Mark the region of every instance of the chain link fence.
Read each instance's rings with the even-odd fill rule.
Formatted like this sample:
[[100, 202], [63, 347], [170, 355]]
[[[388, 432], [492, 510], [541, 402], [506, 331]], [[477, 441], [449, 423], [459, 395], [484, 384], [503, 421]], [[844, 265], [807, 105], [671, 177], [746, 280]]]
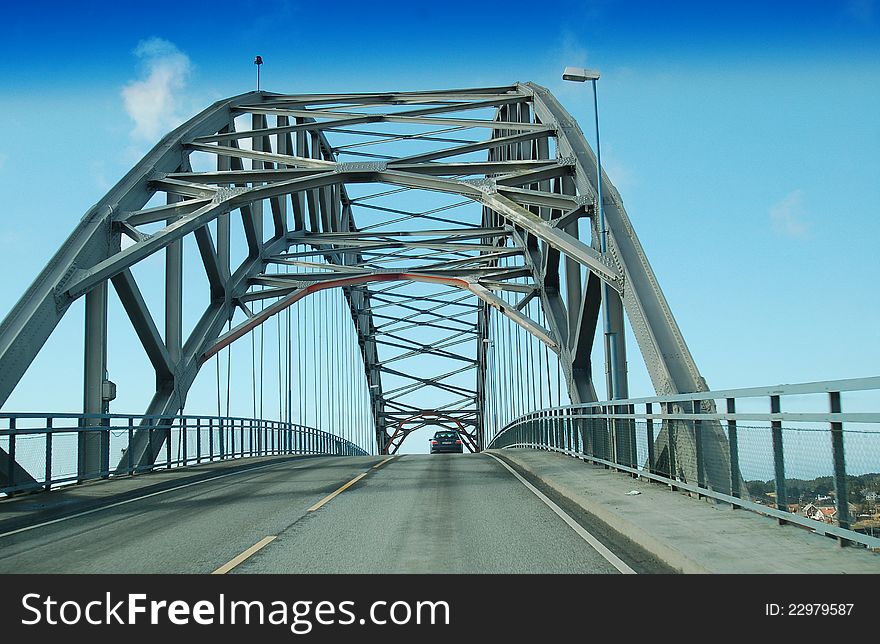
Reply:
[[[782, 522], [799, 524], [815, 531], [875, 549], [880, 548], [880, 415], [880, 377], [625, 400], [540, 410], [511, 421], [489, 444], [489, 448], [531, 448], [557, 451], [666, 484], [682, 490], [767, 514]], [[857, 411], [843, 412], [849, 394], [858, 395]]]

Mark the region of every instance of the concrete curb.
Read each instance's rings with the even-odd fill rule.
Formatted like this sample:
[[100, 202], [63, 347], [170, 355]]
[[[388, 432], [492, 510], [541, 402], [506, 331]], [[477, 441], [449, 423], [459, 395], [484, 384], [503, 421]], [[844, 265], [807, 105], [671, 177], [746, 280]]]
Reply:
[[594, 502], [576, 490], [558, 481], [541, 474], [526, 463], [521, 461], [509, 450], [490, 450], [492, 454], [501, 458], [520, 471], [527, 474], [558, 494], [576, 503], [585, 511], [615, 531], [623, 535], [670, 567], [684, 574], [709, 574], [713, 572], [687, 556], [686, 554], [664, 542], [621, 516]]
[[553, 493], [576, 505], [596, 521], [599, 533], [604, 528], [617, 533], [649, 555], [673, 569], [692, 574], [880, 574], [880, 555], [859, 547], [841, 547], [838, 541], [795, 524], [780, 524], [773, 518], [746, 510], [736, 510], [723, 503], [715, 504], [698, 500], [666, 486], [631, 476], [552, 451], [525, 449], [491, 451]]
[[[20, 511], [19, 515], [0, 519], [0, 534], [95, 509], [108, 505], [175, 488], [184, 485], [272, 464], [307, 459], [318, 458], [324, 455], [287, 455], [275, 457], [260, 457], [236, 459], [167, 470], [157, 470], [119, 479], [91, 481], [80, 485], [65, 486], [53, 490], [14, 496], [0, 501], [0, 517], [7, 511]], [[145, 483], [121, 492], [110, 491], [111, 486], [123, 481]], [[145, 479], [170, 474], [174, 476], [163, 481], [151, 482]], [[83, 492], [97, 492], [94, 496], [83, 498]], [[205, 466], [205, 470], [195, 472], [191, 469]]]

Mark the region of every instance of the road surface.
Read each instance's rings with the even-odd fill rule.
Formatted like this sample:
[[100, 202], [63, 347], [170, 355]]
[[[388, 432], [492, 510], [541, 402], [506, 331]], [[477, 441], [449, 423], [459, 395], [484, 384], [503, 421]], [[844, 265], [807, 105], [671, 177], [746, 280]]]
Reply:
[[585, 540], [583, 516], [574, 527], [489, 454], [385, 457], [329, 457], [289, 461], [210, 480], [12, 534], [0, 535], [0, 573], [300, 573], [590, 573], [617, 574], [626, 569]]

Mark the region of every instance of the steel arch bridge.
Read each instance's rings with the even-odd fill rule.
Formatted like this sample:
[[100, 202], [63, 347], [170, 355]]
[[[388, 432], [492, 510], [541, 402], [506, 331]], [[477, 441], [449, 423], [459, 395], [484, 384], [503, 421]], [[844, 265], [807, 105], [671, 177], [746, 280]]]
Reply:
[[[145, 413], [170, 416], [182, 410], [201, 366], [218, 352], [299, 301], [325, 289], [341, 289], [358, 342], [378, 451], [395, 450], [410, 431], [438, 419], [458, 425], [476, 451], [492, 438], [487, 406], [498, 394], [491, 390], [491, 352], [515, 336], [498, 330], [499, 321], [543, 346], [553, 357], [568, 399], [575, 404], [597, 400], [591, 355], [604, 296], [610, 322], [603, 339], [607, 370], [621, 375], [609, 389], [615, 398], [627, 398], [624, 317], [628, 318], [657, 394], [699, 392], [707, 389], [615, 189], [606, 175], [599, 190], [595, 156], [576, 122], [547, 89], [529, 82], [510, 86], [432, 91], [304, 95], [251, 92], [221, 100], [169, 133], [88, 212], [0, 325], [0, 404], [5, 403], [65, 313], [79, 297], [85, 300], [83, 412], [106, 413], [111, 397], [107, 375], [108, 298], [111, 284], [155, 372], [156, 389]], [[184, 309], [182, 243], [194, 239], [207, 286], [200, 300], [208, 302], [193, 329], [184, 337], [182, 319]], [[155, 320], [134, 271], [153, 271], [164, 292], [164, 320]], [[131, 447], [138, 465], [152, 464], [162, 446], [136, 431]], [[600, 252], [596, 194], [603, 194], [608, 251]], [[81, 463], [99, 458], [101, 446], [80, 443]], [[716, 455], [720, 473], [727, 464], [723, 440], [717, 440]], [[145, 261], [158, 252], [165, 255], [164, 273]], [[7, 460], [0, 455], [0, 478], [8, 475]], [[679, 438], [675, 450], [688, 450], [687, 438]]]

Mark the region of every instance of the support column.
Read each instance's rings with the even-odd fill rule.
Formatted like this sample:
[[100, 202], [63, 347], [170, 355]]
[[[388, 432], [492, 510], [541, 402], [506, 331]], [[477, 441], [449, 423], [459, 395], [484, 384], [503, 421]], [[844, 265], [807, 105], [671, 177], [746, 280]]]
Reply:
[[[165, 252], [165, 342], [170, 361], [175, 367], [180, 363], [183, 343], [182, 313], [183, 305], [183, 240], [177, 240], [168, 245]], [[172, 203], [179, 200], [175, 197], [169, 196], [168, 203]], [[173, 389], [175, 382], [172, 380], [165, 385]], [[175, 220], [170, 218], [167, 224], [172, 224]], [[181, 169], [188, 170], [188, 165]]]
[[[620, 295], [603, 283], [603, 295], [606, 299], [604, 304], [606, 308], [607, 324], [604, 341], [606, 368], [606, 379], [609, 400], [628, 398], [628, 386], [624, 324], [624, 312]], [[630, 419], [619, 419], [611, 421], [617, 463], [635, 467], [635, 421]], [[627, 413], [630, 409], [616, 405], [612, 410], [616, 413]]]
[[[183, 240], [178, 240], [168, 245], [165, 252], [165, 343], [171, 364], [177, 366], [181, 360], [183, 337], [182, 321], [183, 271]], [[162, 428], [153, 433], [153, 439], [157, 441], [160, 446], [166, 442], [166, 454], [170, 454], [171, 436], [171, 429], [167, 428], [168, 422], [163, 421], [159, 424]], [[174, 375], [161, 386], [165, 389], [171, 391], [175, 388]], [[179, 201], [176, 197], [169, 195], [168, 203]], [[165, 412], [175, 413], [180, 412], [180, 407]], [[175, 220], [169, 219], [167, 224], [172, 224]]]
[[478, 451], [482, 451], [487, 443], [486, 430], [487, 422], [486, 415], [488, 407], [486, 399], [487, 388], [486, 383], [488, 359], [488, 319], [490, 312], [485, 303], [481, 301], [478, 310], [477, 360], [476, 405], [476, 417], [478, 425], [476, 430]]
[[624, 399], [628, 397], [628, 385], [623, 306], [620, 295], [603, 283], [603, 293], [609, 324], [604, 340], [606, 367], [606, 380], [609, 399]]
[[[217, 217], [217, 254], [221, 275], [224, 285], [228, 287], [228, 281], [231, 273], [230, 268], [230, 212], [224, 212]], [[231, 170], [231, 164], [230, 157], [220, 155], [217, 158], [217, 170], [222, 172]], [[231, 125], [226, 128], [231, 131], [235, 128]], [[221, 184], [226, 188], [233, 184]]]
[[[264, 217], [263, 200], [261, 199], [251, 203], [251, 208], [257, 240], [260, 247], [262, 247], [264, 240]], [[251, 137], [252, 149], [256, 151], [267, 152], [271, 152], [271, 150], [267, 150], [266, 139], [261, 136]], [[262, 129], [266, 128], [267, 124], [264, 115], [258, 114], [252, 114], [251, 125], [253, 130]], [[274, 164], [253, 159], [252, 162], [252, 170], [265, 169], [274, 169]]]
[[[108, 290], [106, 280], [85, 294], [84, 385], [83, 414], [105, 414], [109, 412], [109, 402], [113, 397], [110, 390], [111, 385], [107, 379], [107, 304]], [[109, 433], [104, 430], [80, 432], [78, 439], [78, 480], [82, 481], [99, 476], [106, 476], [109, 472]], [[100, 426], [105, 423], [100, 419], [84, 419], [83, 427]], [[105, 393], [105, 380], [109, 391]]]
[[[568, 335], [570, 339], [575, 336], [579, 320], [581, 305], [582, 293], [581, 264], [566, 255], [565, 262], [566, 301], [568, 329]], [[568, 195], [576, 195], [576, 187], [573, 176], [565, 175], [561, 183], [562, 193]], [[564, 230], [575, 238], [579, 238], [579, 220], [573, 220]]]
[[165, 262], [166, 279], [165, 292], [165, 343], [171, 363], [176, 365], [180, 361], [182, 348], [182, 307], [183, 283], [182, 274], [183, 252], [182, 241], [178, 240], [170, 244], [166, 249]]

